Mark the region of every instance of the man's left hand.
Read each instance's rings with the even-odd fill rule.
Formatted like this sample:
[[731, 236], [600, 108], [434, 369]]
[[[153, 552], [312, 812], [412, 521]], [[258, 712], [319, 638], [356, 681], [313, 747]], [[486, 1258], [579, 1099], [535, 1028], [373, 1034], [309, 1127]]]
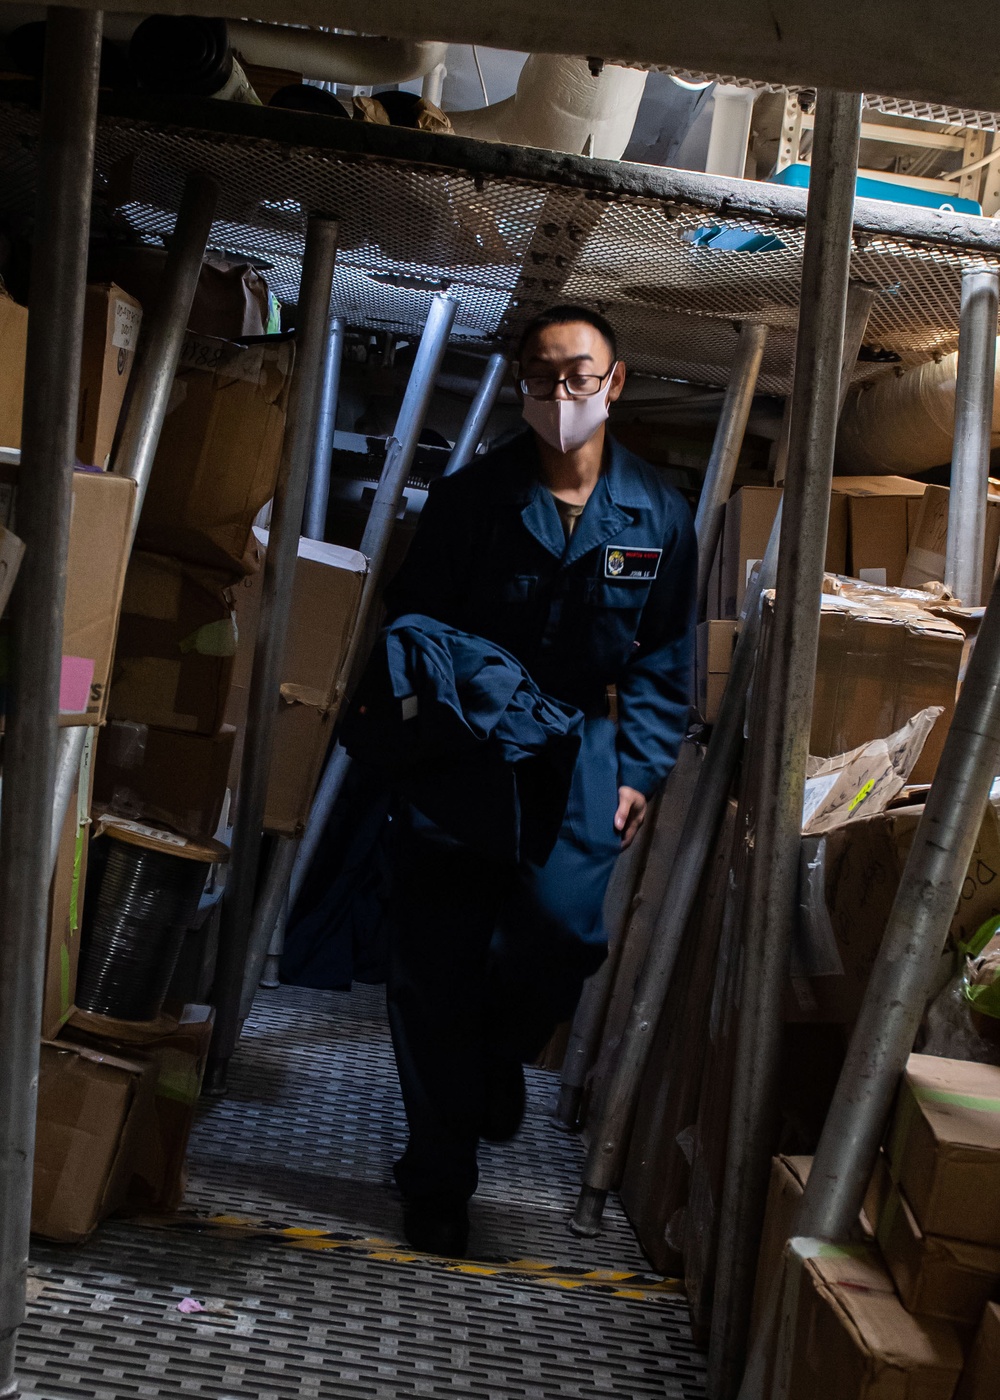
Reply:
[[647, 802], [643, 794], [627, 786], [620, 786], [618, 790], [619, 804], [614, 820], [614, 829], [622, 834], [622, 850], [628, 849], [646, 818]]

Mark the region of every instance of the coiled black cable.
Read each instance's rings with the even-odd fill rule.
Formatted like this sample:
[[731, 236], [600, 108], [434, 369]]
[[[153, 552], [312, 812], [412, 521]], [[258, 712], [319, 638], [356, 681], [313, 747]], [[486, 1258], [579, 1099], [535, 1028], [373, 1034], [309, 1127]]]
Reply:
[[110, 831], [107, 857], [95, 895], [85, 912], [76, 1005], [85, 1010], [125, 1020], [151, 1021], [160, 1014], [178, 958], [185, 931], [195, 918], [208, 869], [204, 863], [116, 840]]

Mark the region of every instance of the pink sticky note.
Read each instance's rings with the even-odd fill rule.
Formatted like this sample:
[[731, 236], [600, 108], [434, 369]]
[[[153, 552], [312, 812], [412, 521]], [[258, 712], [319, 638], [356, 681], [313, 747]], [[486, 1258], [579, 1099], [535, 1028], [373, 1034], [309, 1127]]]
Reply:
[[88, 707], [95, 666], [94, 659], [67, 656], [63, 656], [61, 670], [59, 707], [62, 714], [70, 714], [85, 713]]

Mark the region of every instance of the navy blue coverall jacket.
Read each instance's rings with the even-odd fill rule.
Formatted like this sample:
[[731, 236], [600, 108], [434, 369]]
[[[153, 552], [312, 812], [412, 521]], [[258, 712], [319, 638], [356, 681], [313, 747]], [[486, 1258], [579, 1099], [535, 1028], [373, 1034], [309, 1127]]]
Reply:
[[606, 714], [606, 687], [615, 685], [618, 698], [617, 781], [649, 796], [671, 770], [687, 726], [692, 658], [696, 547], [690, 508], [678, 492], [660, 480], [654, 469], [610, 438], [607, 468], [587, 503], [568, 545], [552, 494], [540, 483], [533, 437], [528, 434], [432, 486], [406, 561], [386, 596], [390, 617], [419, 612], [498, 643], [520, 660], [541, 690], [582, 710], [586, 717]]
[[[622, 784], [651, 795], [672, 767], [687, 725], [697, 551], [690, 511], [684, 499], [635, 456], [610, 439], [606, 465], [568, 543], [552, 495], [541, 483], [533, 435], [528, 434], [432, 486], [406, 561], [386, 595], [390, 618], [419, 613], [491, 641], [513, 653], [542, 691], [584, 712], [583, 734], [560, 835], [545, 862], [493, 860], [449, 838], [411, 809], [396, 822], [394, 934], [388, 986], [390, 1024], [410, 1131], [409, 1145], [395, 1172], [406, 1195], [471, 1194], [477, 1183], [476, 1147], [485, 1085], [496, 1059], [534, 1059], [558, 1022], [572, 1016], [584, 979], [599, 967], [607, 948], [601, 905], [621, 840], [612, 825]], [[607, 691], [617, 687], [618, 730], [608, 718]]]

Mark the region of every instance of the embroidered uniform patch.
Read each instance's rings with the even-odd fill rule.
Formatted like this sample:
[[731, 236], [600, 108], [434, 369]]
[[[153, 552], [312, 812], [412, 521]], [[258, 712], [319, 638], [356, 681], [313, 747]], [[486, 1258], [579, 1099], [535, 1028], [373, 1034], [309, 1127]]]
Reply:
[[645, 548], [631, 548], [607, 546], [605, 558], [605, 578], [623, 580], [650, 581], [656, 578], [663, 549]]

